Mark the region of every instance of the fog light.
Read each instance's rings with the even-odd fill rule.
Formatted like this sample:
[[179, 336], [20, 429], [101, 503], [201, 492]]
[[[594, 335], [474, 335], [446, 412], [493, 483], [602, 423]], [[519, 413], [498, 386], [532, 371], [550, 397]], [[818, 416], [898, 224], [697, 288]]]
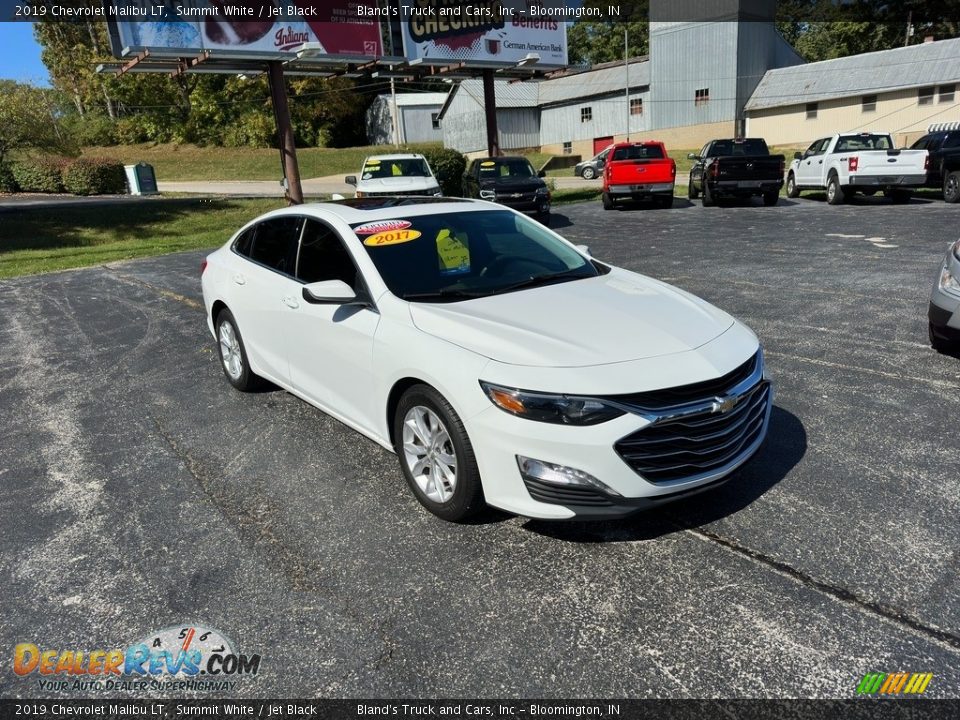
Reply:
[[529, 478], [560, 486], [568, 486], [587, 487], [599, 490], [610, 495], [620, 496], [620, 494], [590, 474], [578, 469], [517, 455], [516, 457], [521, 474]]

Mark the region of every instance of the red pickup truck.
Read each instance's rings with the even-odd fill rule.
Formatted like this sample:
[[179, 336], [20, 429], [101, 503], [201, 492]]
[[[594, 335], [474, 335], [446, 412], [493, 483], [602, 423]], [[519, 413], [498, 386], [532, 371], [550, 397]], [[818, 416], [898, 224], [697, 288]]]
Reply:
[[625, 200], [638, 201], [644, 199], [651, 198], [657, 206], [667, 208], [672, 207], [676, 170], [675, 160], [668, 158], [664, 143], [656, 141], [622, 142], [612, 146], [604, 169], [602, 202], [605, 210], [613, 209], [618, 201]]

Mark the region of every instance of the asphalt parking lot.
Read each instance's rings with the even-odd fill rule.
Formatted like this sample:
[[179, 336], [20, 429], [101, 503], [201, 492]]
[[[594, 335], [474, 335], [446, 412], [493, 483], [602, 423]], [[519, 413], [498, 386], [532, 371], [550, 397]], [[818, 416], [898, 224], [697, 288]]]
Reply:
[[550, 524], [491, 512], [475, 525], [449, 525], [424, 512], [407, 490], [393, 455], [282, 391], [240, 395], [223, 378], [201, 308], [197, 252], [0, 282], [0, 607], [0, 697], [85, 696], [88, 692], [40, 692], [36, 674], [20, 679], [10, 669], [15, 643], [84, 650], [122, 647], [160, 628], [195, 622], [223, 631], [243, 652], [263, 655], [259, 673], [214, 696], [275, 697], [851, 697], [865, 671], [933, 672], [928, 697], [960, 697], [960, 455], [956, 449], [960, 359], [935, 353], [926, 342], [926, 312], [931, 284], [948, 243], [959, 235], [960, 208], [925, 200], [898, 207], [878, 197], [835, 208], [818, 199], [781, 200], [781, 206], [704, 208], [679, 200], [672, 210], [603, 211], [598, 202], [556, 207], [553, 227], [573, 241], [590, 245], [595, 257], [674, 283], [715, 303], [749, 324], [763, 340], [777, 393], [768, 440], [757, 457], [723, 488], [622, 522]]

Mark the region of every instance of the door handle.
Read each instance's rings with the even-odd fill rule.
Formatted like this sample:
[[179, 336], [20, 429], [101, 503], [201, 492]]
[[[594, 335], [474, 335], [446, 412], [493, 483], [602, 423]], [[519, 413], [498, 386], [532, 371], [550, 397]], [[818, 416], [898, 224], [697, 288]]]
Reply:
[[293, 309], [299, 308], [299, 303], [293, 296], [287, 296], [282, 299], [282, 301], [284, 304]]
[[236, 284], [240, 285], [244, 285], [245, 283], [245, 278], [242, 274], [238, 273], [233, 276], [233, 280]]
[[818, 161], [818, 164], [822, 165], [823, 163], [822, 159], [821, 161]]

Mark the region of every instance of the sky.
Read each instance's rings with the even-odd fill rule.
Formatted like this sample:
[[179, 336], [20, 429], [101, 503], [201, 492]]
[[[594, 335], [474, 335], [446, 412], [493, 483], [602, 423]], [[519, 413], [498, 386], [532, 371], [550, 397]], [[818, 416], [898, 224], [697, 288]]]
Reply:
[[49, 86], [49, 75], [40, 58], [41, 50], [33, 36], [32, 22], [10, 22], [0, 22], [0, 79], [11, 79], [36, 85]]

